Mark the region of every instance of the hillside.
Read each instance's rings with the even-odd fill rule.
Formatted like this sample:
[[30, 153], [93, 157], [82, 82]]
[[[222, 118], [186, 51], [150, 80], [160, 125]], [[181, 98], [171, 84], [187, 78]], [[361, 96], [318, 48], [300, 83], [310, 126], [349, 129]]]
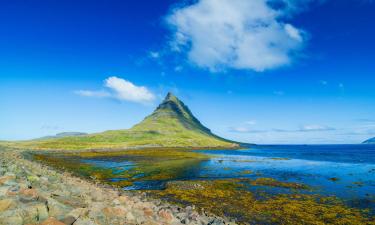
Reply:
[[363, 144], [375, 144], [375, 137], [373, 138], [371, 138], [363, 142]]
[[213, 147], [218, 147], [229, 148], [238, 147], [237, 143], [224, 139], [215, 135], [206, 127], [201, 124], [194, 116], [185, 104], [169, 92], [164, 100], [155, 110], [152, 114], [148, 116], [141, 122], [130, 129], [124, 130], [111, 130], [100, 133], [84, 135], [47, 139], [43, 139], [19, 142], [11, 143], [11, 145], [18, 147], [36, 149], [65, 149], [69, 150], [80, 149], [107, 149], [112, 148], [117, 149], [131, 147], [192, 147], [196, 148]]

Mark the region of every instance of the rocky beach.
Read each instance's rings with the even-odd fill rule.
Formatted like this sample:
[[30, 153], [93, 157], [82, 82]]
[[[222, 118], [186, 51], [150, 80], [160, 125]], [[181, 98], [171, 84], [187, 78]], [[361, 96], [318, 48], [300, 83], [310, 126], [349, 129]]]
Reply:
[[56, 170], [25, 158], [22, 150], [6, 149], [0, 149], [0, 224], [8, 225], [29, 224], [56, 225], [71, 224], [78, 225], [101, 224], [204, 224], [235, 224], [219, 217], [208, 215], [204, 212], [199, 213], [191, 206], [181, 207], [155, 200], [148, 199], [142, 194], [119, 189], [76, 177], [69, 173]]

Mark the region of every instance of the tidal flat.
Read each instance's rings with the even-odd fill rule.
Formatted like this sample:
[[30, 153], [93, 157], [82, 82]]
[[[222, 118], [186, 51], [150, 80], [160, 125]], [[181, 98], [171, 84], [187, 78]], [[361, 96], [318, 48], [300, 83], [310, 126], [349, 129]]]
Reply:
[[[199, 210], [204, 210], [213, 214], [234, 219], [237, 223], [268, 224], [374, 224], [374, 172], [375, 165], [371, 162], [352, 162], [340, 160], [330, 160], [320, 157], [324, 160], [311, 159], [299, 152], [299, 157], [294, 156], [295, 152], [289, 150], [288, 154], [280, 154], [280, 150], [271, 149], [265, 154], [260, 154], [265, 149], [225, 150], [191, 150], [170, 148], [164, 149], [129, 150], [110, 152], [71, 152], [35, 153], [31, 156], [36, 160], [60, 170], [68, 170], [76, 175], [108, 184], [130, 191], [145, 193], [148, 197], [184, 206], [194, 205]], [[332, 181], [331, 177], [336, 177], [337, 181]], [[277, 154], [270, 154], [273, 150]]]

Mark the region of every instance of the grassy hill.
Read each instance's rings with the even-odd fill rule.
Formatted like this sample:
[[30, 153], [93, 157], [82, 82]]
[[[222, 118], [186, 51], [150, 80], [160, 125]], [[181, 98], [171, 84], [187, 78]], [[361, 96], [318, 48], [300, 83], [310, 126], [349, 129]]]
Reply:
[[130, 129], [124, 130], [111, 130], [100, 133], [84, 135], [63, 137], [59, 138], [35, 140], [9, 143], [7, 144], [15, 147], [35, 149], [64, 149], [68, 150], [83, 149], [118, 149], [132, 147], [192, 147], [197, 148], [212, 147], [218, 147], [229, 148], [238, 147], [237, 143], [224, 139], [215, 135], [207, 128], [200, 123], [193, 115], [186, 105], [169, 92], [164, 100], [151, 115], [147, 116], [144, 120]]

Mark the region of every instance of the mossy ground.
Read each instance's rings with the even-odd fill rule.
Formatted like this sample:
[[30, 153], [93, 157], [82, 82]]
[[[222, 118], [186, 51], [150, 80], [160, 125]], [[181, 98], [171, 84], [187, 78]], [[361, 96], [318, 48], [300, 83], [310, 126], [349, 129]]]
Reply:
[[[265, 195], [261, 198], [246, 190], [247, 184], [258, 185], [246, 179], [226, 179], [224, 180], [196, 181], [170, 182], [165, 190], [147, 191], [150, 196], [161, 198], [170, 202], [182, 205], [194, 205], [209, 212], [219, 215], [235, 218], [239, 223], [262, 224], [288, 224], [292, 225], [297, 224], [351, 224], [355, 225], [364, 224], [374, 224], [374, 220], [367, 215], [365, 211], [348, 207], [339, 199], [332, 197], [324, 197], [316, 195], [300, 194], [289, 194]], [[279, 181], [274, 181], [276, 185], [283, 187], [294, 188], [293, 186], [286, 185]]]

